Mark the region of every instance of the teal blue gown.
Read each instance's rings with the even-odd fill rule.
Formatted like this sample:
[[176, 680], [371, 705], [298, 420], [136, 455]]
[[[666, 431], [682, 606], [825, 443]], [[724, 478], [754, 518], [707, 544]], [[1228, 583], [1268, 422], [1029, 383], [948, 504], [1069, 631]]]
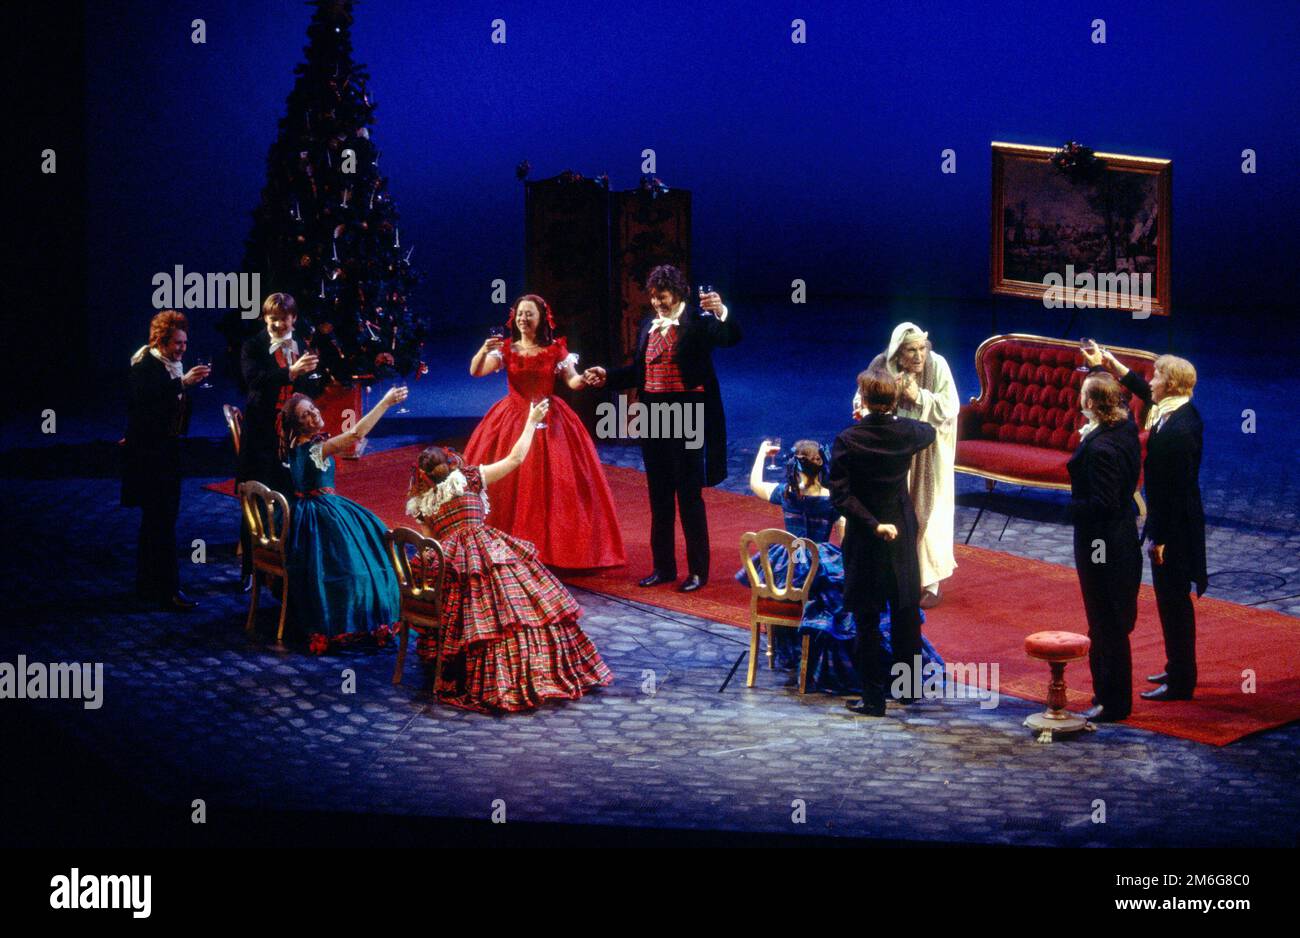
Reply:
[[383, 544], [387, 526], [367, 508], [334, 493], [334, 458], [322, 459], [323, 469], [311, 456], [313, 449], [319, 454], [319, 443], [293, 447], [288, 460], [294, 488], [287, 544], [290, 613], [307, 633], [322, 633], [332, 638], [352, 633], [365, 633], [398, 622], [400, 606], [399, 585]]

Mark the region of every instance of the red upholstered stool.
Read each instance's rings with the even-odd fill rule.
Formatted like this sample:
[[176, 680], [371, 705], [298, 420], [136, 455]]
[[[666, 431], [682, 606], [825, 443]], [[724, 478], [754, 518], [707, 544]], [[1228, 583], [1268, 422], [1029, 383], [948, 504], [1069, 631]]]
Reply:
[[1067, 663], [1087, 657], [1091, 642], [1087, 636], [1066, 631], [1043, 631], [1029, 635], [1025, 640], [1025, 650], [1030, 657], [1048, 662], [1051, 670], [1048, 698], [1048, 709], [1042, 713], [1030, 715], [1022, 724], [1038, 731], [1038, 743], [1051, 743], [1054, 733], [1070, 733], [1082, 730], [1095, 731], [1095, 726], [1082, 717], [1066, 710], [1066, 684], [1064, 678]]

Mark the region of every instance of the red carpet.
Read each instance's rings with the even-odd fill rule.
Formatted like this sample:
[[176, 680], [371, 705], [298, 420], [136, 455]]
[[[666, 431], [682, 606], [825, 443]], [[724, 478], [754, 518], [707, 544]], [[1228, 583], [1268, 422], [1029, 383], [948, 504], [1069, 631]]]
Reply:
[[[1164, 669], [1163, 647], [1152, 589], [1142, 586], [1138, 625], [1132, 637], [1135, 703], [1128, 725], [1209, 744], [1224, 745], [1252, 733], [1300, 719], [1300, 619], [1206, 597], [1197, 602], [1199, 685], [1194, 701], [1159, 704], [1141, 700], [1136, 693], [1147, 688], [1142, 676]], [[1057, 629], [1087, 632], [1076, 575], [1072, 569], [977, 548], [957, 546], [958, 571], [944, 586], [944, 604], [928, 613], [926, 634], [947, 661], [999, 664], [1001, 694], [1044, 703], [1048, 678], [1048, 665], [1026, 658], [1022, 639], [1033, 630]], [[634, 581], [650, 571], [649, 508], [642, 472], [605, 466], [628, 551], [629, 568], [563, 576], [574, 586], [748, 628], [748, 590], [730, 578], [740, 564], [738, 543], [742, 532], [781, 525], [781, 511], [759, 499], [706, 489], [713, 554], [710, 586], [687, 596], [666, 587], [639, 589]], [[336, 482], [339, 493], [365, 504], [391, 526], [411, 524], [404, 514], [404, 492], [418, 446], [371, 454], [356, 462], [340, 461]], [[1071, 708], [1087, 708], [1091, 694], [1087, 662], [1076, 662], [1067, 669]], [[1256, 693], [1242, 693], [1243, 670], [1256, 672]], [[208, 487], [233, 496], [232, 481]], [[679, 533], [679, 560], [685, 556]]]

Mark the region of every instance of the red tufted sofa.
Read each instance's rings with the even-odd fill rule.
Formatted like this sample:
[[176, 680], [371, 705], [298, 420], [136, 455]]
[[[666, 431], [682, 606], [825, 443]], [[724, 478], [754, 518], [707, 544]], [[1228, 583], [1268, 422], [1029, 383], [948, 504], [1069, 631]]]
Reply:
[[[1075, 369], [1084, 363], [1077, 342], [1023, 334], [994, 335], [979, 346], [975, 356], [981, 394], [960, 409], [955, 470], [985, 478], [991, 490], [997, 480], [1028, 486], [1068, 490], [1070, 486], [1066, 464], [1078, 442], [1083, 419], [1079, 407], [1079, 390], [1086, 374]], [[1156, 355], [1142, 350], [1109, 347], [1121, 362], [1150, 380]], [[1129, 399], [1130, 410], [1140, 418], [1142, 403], [1136, 397]], [[1145, 448], [1146, 432], [1140, 434]]]

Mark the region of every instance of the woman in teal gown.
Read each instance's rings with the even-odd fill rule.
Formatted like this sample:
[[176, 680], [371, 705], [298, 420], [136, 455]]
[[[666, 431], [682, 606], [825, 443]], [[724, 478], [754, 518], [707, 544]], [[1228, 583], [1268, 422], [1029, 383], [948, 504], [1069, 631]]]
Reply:
[[400, 590], [383, 542], [388, 527], [367, 508], [334, 493], [335, 453], [347, 450], [366, 435], [387, 409], [405, 399], [406, 388], [394, 388], [350, 430], [331, 438], [326, 436], [321, 415], [309, 397], [295, 393], [282, 408], [280, 420], [280, 448], [293, 480], [292, 507], [286, 542], [290, 613], [311, 637], [311, 648], [319, 654], [332, 644], [373, 633], [383, 638], [400, 617]]
[[[799, 630], [776, 628], [775, 659], [781, 668], [798, 668], [803, 635], [811, 637], [807, 687], [834, 694], [859, 693], [861, 687], [852, 658], [857, 626], [853, 615], [843, 604], [844, 569], [841, 549], [830, 542], [832, 529], [843, 533], [842, 521], [831, 502], [829, 488], [829, 454], [816, 441], [802, 440], [795, 443], [785, 467], [785, 482], [763, 482], [763, 463], [776, 449], [763, 440], [751, 471], [750, 489], [756, 495], [782, 508], [784, 528], [796, 536], [810, 539], [817, 544], [819, 563]], [[785, 584], [789, 553], [777, 544], [769, 548], [774, 581]], [[943, 662], [936, 649], [922, 637], [922, 667], [933, 662], [942, 670]], [[889, 611], [879, 619], [884, 654], [891, 655]], [[796, 551], [794, 583], [800, 582], [807, 573], [809, 562]], [[748, 574], [743, 567], [736, 575], [736, 580], [748, 586]]]

